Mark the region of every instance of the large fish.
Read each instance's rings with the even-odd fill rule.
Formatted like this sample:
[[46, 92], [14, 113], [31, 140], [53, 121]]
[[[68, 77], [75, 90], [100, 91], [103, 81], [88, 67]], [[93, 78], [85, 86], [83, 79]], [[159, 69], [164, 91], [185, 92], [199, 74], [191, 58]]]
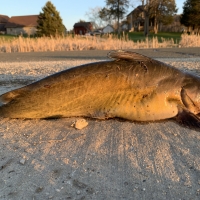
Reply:
[[200, 127], [200, 121], [199, 117], [200, 109], [200, 77], [187, 73], [185, 73], [171, 66], [139, 54], [128, 51], [111, 51], [107, 56], [115, 60], [86, 64], [63, 71], [50, 76], [24, 87], [6, 93], [0, 96], [1, 107], [0, 108], [0, 116], [11, 118], [56, 118], [61, 117], [84, 116], [101, 119], [112, 118], [117, 117], [135, 121], [151, 121], [175, 118], [179, 123], [193, 127]]

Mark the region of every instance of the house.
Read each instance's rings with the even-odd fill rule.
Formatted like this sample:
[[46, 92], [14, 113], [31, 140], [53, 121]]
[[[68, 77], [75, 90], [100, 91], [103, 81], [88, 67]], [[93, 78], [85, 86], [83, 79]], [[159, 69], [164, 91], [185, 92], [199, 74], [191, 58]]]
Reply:
[[145, 20], [144, 15], [144, 5], [141, 5], [137, 7], [131, 12], [127, 15], [128, 27], [129, 31], [140, 31], [144, 30], [144, 24]]
[[36, 29], [37, 25], [38, 15], [28, 15], [26, 16], [12, 16], [8, 21], [5, 26], [7, 34], [16, 35], [34, 35], [36, 33]]
[[114, 28], [110, 25], [108, 24], [107, 26], [103, 28], [102, 32], [105, 33], [110, 33], [114, 32]]
[[128, 31], [128, 24], [127, 23], [123, 23], [120, 28], [121, 28], [121, 31]]
[[91, 22], [77, 22], [79, 23], [75, 23], [74, 26], [74, 30], [75, 34], [80, 35], [85, 35], [87, 33], [91, 32], [93, 30], [93, 26]]
[[6, 29], [5, 26], [9, 19], [9, 17], [5, 15], [0, 15], [0, 34], [5, 34], [6, 33]]
[[[131, 32], [136, 31], [144, 31], [145, 19], [145, 12], [146, 4], [145, 6], [144, 1], [142, 1], [142, 5], [140, 5], [137, 7], [131, 12], [127, 15], [128, 26], [128, 30]], [[150, 31], [153, 30], [154, 26], [154, 19], [150, 17], [149, 20], [149, 29]]]
[[[143, 31], [144, 29], [145, 17], [144, 13], [145, 5], [140, 5], [127, 15], [128, 26], [128, 30], [131, 32], [136, 31]], [[165, 25], [161, 23], [158, 24], [158, 30], [161, 31], [166, 32], [164, 31], [173, 32], [180, 32], [184, 30], [184, 25], [183, 27], [180, 23], [180, 15], [174, 15], [173, 18], [173, 22], [170, 24]], [[149, 29], [150, 31], [154, 30], [154, 18], [152, 17], [150, 18], [149, 19]]]

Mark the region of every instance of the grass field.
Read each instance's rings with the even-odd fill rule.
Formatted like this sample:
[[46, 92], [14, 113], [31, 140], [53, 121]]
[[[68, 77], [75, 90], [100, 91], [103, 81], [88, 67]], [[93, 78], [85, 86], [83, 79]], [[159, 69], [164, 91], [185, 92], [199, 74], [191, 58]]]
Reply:
[[[150, 33], [149, 35], [149, 39], [152, 39], [153, 37], [157, 37], [159, 42], [162, 42], [163, 39], [168, 39], [166, 40], [173, 39], [175, 43], [176, 43], [180, 42], [181, 38], [181, 33], [169, 32], [159, 32], [158, 34]], [[141, 41], [146, 39], [143, 32], [132, 32], [128, 33], [129, 40], [130, 39], [134, 41], [134, 42]]]
[[8, 35], [1, 35], [0, 33], [0, 40], [5, 40], [6, 41], [11, 40], [16, 38], [18, 36]]

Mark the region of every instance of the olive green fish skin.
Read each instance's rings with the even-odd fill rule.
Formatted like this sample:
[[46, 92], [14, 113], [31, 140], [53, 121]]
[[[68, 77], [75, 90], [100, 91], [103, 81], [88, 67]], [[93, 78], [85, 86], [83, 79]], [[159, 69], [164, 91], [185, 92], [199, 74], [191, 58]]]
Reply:
[[[200, 88], [200, 78], [191, 74], [187, 74], [175, 68], [154, 60], [132, 52], [128, 52], [129, 57], [120, 58], [121, 54], [117, 52], [118, 59], [111, 61], [107, 61], [87, 64], [66, 70], [48, 77], [24, 87], [1, 95], [0, 99], [3, 104], [0, 108], [0, 116], [11, 118], [50, 118], [61, 117], [84, 116], [101, 119], [118, 117], [135, 121], [150, 121], [166, 119], [175, 117], [184, 111], [194, 115], [199, 114], [200, 102], [200, 98], [199, 94]], [[139, 56], [137, 60], [134, 55]]]

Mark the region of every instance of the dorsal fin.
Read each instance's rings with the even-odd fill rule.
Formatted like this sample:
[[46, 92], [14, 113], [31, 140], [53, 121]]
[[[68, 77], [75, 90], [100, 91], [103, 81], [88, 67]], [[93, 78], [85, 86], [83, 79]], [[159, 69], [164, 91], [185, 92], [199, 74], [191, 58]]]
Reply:
[[152, 61], [152, 59], [146, 56], [142, 55], [141, 54], [130, 51], [116, 50], [118, 51], [112, 50], [114, 51], [110, 51], [107, 55], [108, 58], [113, 58], [117, 60], [123, 60], [138, 61], [142, 62], [143, 61]]

